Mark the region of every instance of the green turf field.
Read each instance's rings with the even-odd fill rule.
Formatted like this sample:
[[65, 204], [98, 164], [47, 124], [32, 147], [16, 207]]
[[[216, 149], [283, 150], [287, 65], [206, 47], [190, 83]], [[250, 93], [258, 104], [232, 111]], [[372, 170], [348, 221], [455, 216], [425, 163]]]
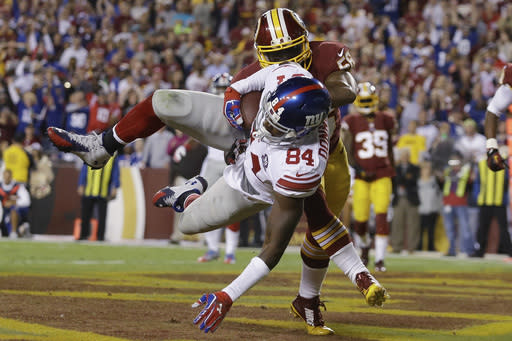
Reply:
[[[206, 250], [202, 248], [187, 248], [163, 245], [151, 246], [128, 246], [65, 242], [60, 243], [11, 240], [1, 240], [0, 245], [0, 307], [3, 301], [11, 302], [9, 308], [0, 309], [0, 340], [175, 340], [182, 339], [163, 334], [168, 325], [162, 324], [150, 328], [162, 330], [162, 335], [140, 334], [125, 331], [120, 336], [114, 331], [93, 326], [69, 327], [64, 323], [41, 321], [32, 316], [16, 318], [16, 298], [28, 295], [36, 302], [38, 296], [49, 296], [48, 289], [19, 289], [1, 284], [9, 279], [16, 278], [36, 279], [54, 277], [64, 280], [79, 280], [83, 283], [101, 283], [102, 288], [110, 287], [114, 290], [123, 287], [128, 288], [122, 292], [106, 295], [93, 287], [76, 292], [71, 285], [51, 292], [53, 299], [97, 300], [164, 303], [176, 302], [186, 307], [204, 291], [221, 289], [241, 271], [258, 250], [241, 248], [237, 253], [237, 265], [225, 265], [220, 261], [200, 264], [195, 261]], [[377, 277], [391, 294], [391, 300], [381, 309], [367, 307], [350, 282], [332, 264], [322, 293], [328, 301], [328, 310], [324, 315], [329, 325], [338, 334], [323, 338], [332, 340], [512, 340], [512, 277], [512, 265], [497, 257], [478, 259], [446, 258], [432, 254], [411, 256], [389, 255], [387, 262], [388, 272]], [[253, 328], [254, 332], [246, 339], [293, 340], [308, 339], [300, 321], [290, 319], [287, 313], [288, 306], [297, 291], [301, 265], [298, 251], [295, 247], [286, 253], [278, 266], [264, 281], [257, 285], [238, 301], [217, 333], [208, 338], [214, 340], [236, 338], [241, 339], [240, 334], [226, 336], [230, 330]], [[192, 330], [186, 339], [202, 340], [207, 338], [186, 321], [178, 321]], [[261, 309], [272, 309], [281, 319], [260, 317]], [[165, 316], [166, 311], [153, 313]]]
[[[197, 264], [196, 259], [204, 253], [205, 248], [187, 248], [171, 246], [127, 246], [90, 243], [55, 242], [11, 241], [4, 240], [0, 242], [0, 273], [18, 273], [79, 274], [85, 272], [139, 272], [143, 271], [204, 272], [217, 272], [226, 270], [226, 266], [220, 262]], [[430, 256], [400, 256], [388, 255], [387, 266], [395, 271], [454, 272], [481, 272], [512, 273], [512, 265], [495, 259], [471, 259], [449, 258]], [[299, 251], [295, 248], [287, 251], [274, 271], [294, 272], [300, 270], [301, 264], [297, 256]], [[258, 249], [241, 248], [237, 252], [237, 264], [230, 266], [229, 271], [236, 272], [243, 269], [250, 259], [258, 254]]]

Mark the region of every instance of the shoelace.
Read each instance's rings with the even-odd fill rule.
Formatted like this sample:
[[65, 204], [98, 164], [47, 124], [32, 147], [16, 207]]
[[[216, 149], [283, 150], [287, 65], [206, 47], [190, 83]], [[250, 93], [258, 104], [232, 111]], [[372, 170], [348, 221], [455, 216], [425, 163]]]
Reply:
[[174, 195], [170, 195], [172, 196], [167, 196], [163, 198], [164, 203], [168, 206], [173, 206], [173, 199]]
[[69, 134], [69, 138], [75, 142], [92, 151], [93, 150], [97, 150], [103, 147], [101, 143], [95, 143], [99, 138], [98, 134], [92, 131], [91, 135], [82, 136], [77, 134]]

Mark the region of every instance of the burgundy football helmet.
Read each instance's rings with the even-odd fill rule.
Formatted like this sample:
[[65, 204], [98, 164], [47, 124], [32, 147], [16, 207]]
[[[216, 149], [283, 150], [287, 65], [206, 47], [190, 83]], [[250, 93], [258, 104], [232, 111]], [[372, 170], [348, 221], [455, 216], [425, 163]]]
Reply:
[[285, 8], [275, 8], [262, 14], [258, 21], [254, 39], [260, 65], [264, 67], [274, 64], [289, 61], [295, 62], [308, 69], [311, 64], [311, 57], [312, 53], [309, 45], [308, 36], [308, 32], [303, 21], [295, 12]]

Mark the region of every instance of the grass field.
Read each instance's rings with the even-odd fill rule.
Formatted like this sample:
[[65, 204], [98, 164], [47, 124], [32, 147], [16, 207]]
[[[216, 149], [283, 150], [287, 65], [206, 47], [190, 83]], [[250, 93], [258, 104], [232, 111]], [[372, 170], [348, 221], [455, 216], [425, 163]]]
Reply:
[[236, 302], [218, 331], [212, 335], [202, 333], [191, 322], [197, 312], [189, 306], [204, 292], [221, 289], [235, 277], [259, 250], [239, 249], [236, 265], [225, 265], [220, 261], [198, 265], [195, 259], [204, 252], [203, 248], [170, 247], [162, 244], [149, 246], [104, 245], [88, 243], [16, 241], [2, 240], [0, 244], [0, 340], [274, 340], [465, 340], [512, 340], [512, 265], [496, 257], [480, 260], [441, 257], [437, 255], [390, 256], [387, 262], [388, 272], [377, 277], [389, 292], [392, 299], [381, 309], [368, 307], [359, 293], [343, 274], [332, 264], [322, 292], [328, 310], [323, 313], [326, 324], [335, 330], [335, 335], [324, 337], [308, 337], [301, 321], [293, 318], [289, 312], [289, 305], [297, 293], [301, 266], [297, 248], [289, 250], [271, 274]]

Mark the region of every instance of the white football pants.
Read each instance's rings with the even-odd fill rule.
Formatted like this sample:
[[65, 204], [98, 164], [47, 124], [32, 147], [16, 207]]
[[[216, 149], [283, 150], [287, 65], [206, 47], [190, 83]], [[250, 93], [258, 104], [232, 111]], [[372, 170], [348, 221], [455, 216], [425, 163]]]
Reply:
[[201, 233], [217, 229], [222, 227], [242, 220], [272, 205], [271, 204], [249, 198], [242, 193], [230, 187], [226, 182], [222, 176], [206, 191], [186, 208], [184, 212], [176, 215], [178, 222], [177, 226], [182, 233], [187, 234]]
[[235, 137], [239, 135], [239, 131], [231, 126], [225, 118], [223, 114], [223, 97], [221, 96], [195, 91], [171, 89], [161, 89], [155, 91], [153, 95], [152, 102], [153, 108], [157, 117], [168, 126], [180, 130], [204, 144], [221, 150], [228, 151], [233, 143]]

